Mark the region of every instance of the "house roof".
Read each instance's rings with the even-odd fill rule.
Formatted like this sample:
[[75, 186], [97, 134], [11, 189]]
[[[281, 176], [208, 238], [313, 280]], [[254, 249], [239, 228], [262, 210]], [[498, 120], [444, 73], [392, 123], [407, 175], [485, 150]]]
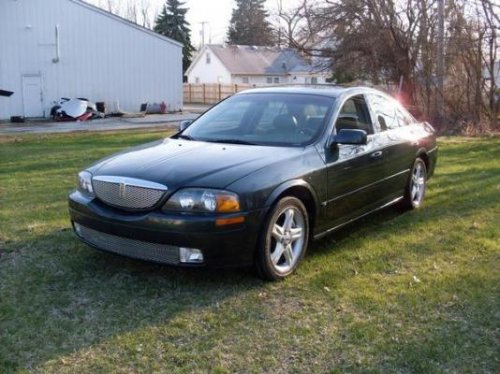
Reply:
[[96, 12], [113, 19], [126, 25], [133, 28], [146, 33], [150, 35], [158, 38], [180, 47], [183, 47], [182, 43], [177, 42], [177, 41], [170, 38], [164, 36], [151, 30], [141, 26], [133, 22], [114, 14], [103, 9], [86, 2], [82, 0], [68, 0], [76, 4], [86, 8], [92, 11]]
[[[206, 46], [221, 62], [231, 74], [238, 75], [283, 75], [291, 73], [310, 73], [316, 71], [313, 66], [309, 63], [294, 49], [274, 47], [262, 47], [239, 45], [232, 45], [210, 44]], [[194, 59], [193, 65], [199, 60]]]

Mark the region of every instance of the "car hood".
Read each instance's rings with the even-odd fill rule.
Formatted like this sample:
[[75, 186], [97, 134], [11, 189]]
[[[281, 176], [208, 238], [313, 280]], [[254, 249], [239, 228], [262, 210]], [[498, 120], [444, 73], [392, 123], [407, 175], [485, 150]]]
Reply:
[[303, 151], [303, 148], [227, 144], [193, 141], [169, 138], [159, 142], [151, 143], [116, 154], [98, 162], [88, 169], [95, 176], [121, 176], [147, 180], [166, 185], [171, 192], [181, 187], [201, 187], [224, 188], [234, 182], [270, 164], [274, 164], [281, 159], [285, 159], [296, 156]]

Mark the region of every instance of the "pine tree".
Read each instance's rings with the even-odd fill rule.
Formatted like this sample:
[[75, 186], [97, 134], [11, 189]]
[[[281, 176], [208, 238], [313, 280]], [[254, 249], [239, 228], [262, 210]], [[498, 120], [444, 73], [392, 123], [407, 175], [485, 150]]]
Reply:
[[183, 44], [183, 72], [185, 72], [190, 65], [194, 48], [191, 43], [190, 32], [189, 25], [185, 18], [188, 8], [183, 8], [184, 3], [178, 0], [167, 0], [165, 5], [163, 7], [162, 12], [158, 15], [154, 29], [154, 31], [165, 36], [175, 40]]
[[230, 44], [265, 46], [274, 45], [274, 36], [269, 22], [267, 21], [268, 13], [264, 6], [265, 0], [236, 0], [236, 6], [233, 10], [227, 37]]

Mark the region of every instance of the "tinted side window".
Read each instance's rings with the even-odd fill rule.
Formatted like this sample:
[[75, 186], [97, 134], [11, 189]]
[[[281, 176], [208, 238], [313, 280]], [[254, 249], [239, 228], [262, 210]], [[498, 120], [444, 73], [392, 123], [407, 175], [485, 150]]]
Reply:
[[399, 123], [396, 114], [396, 108], [395, 104], [385, 98], [381, 96], [375, 95], [370, 95], [370, 101], [372, 109], [379, 126], [380, 131], [391, 130], [399, 127]]
[[360, 95], [347, 99], [344, 103], [338, 115], [335, 126], [337, 133], [342, 129], [358, 129], [366, 131], [368, 135], [373, 133], [373, 128], [366, 103], [364, 97]]

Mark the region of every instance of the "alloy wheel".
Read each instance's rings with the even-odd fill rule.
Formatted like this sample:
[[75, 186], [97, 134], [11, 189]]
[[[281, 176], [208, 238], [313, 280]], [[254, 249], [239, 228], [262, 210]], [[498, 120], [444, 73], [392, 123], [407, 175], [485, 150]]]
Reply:
[[271, 262], [278, 273], [287, 273], [294, 267], [300, 257], [304, 246], [305, 236], [305, 218], [297, 208], [292, 206], [288, 206], [280, 212], [276, 219], [272, 224], [270, 255]]

